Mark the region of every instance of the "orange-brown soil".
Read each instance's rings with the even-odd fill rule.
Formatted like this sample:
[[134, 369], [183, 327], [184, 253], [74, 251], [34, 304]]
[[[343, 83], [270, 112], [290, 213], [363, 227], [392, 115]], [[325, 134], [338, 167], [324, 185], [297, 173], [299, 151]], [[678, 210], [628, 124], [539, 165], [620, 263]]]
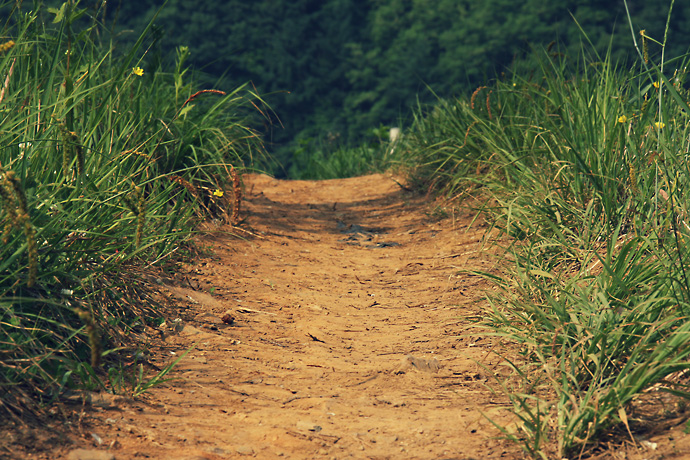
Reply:
[[[489, 377], [482, 366], [495, 367], [497, 358], [488, 354], [492, 341], [478, 336], [472, 327], [481, 313], [485, 283], [481, 278], [457, 273], [464, 268], [485, 269], [492, 259], [482, 254], [484, 228], [470, 226], [472, 215], [435, 221], [424, 198], [407, 192], [383, 174], [353, 179], [317, 182], [277, 181], [264, 176], [246, 176], [247, 233], [238, 233], [247, 240], [218, 235], [205, 237], [200, 243], [213, 248], [214, 257], [190, 268], [191, 288], [170, 288], [170, 292], [187, 305], [190, 320], [180, 334], [166, 339], [177, 354], [196, 342], [196, 347], [178, 366], [174, 375], [181, 379], [169, 387], [152, 389], [146, 400], [156, 404], [130, 421], [125, 413], [121, 423], [132, 426], [139, 438], [122, 431], [100, 436], [119, 440], [120, 451], [178, 458], [194, 455], [211, 459], [247, 454], [262, 458], [498, 458], [517, 449], [493, 438], [500, 434], [481, 413], [500, 418], [503, 404], [484, 385]], [[227, 310], [234, 321], [230, 326], [218, 321]]]
[[480, 336], [474, 327], [486, 308], [485, 295], [492, 285], [464, 270], [492, 270], [495, 262], [484, 240], [487, 228], [470, 212], [438, 216], [427, 199], [406, 191], [385, 174], [321, 182], [281, 181], [258, 175], [247, 175], [243, 231], [209, 232], [198, 240], [212, 255], [185, 266], [177, 276], [186, 282], [156, 286], [174, 304], [181, 322], [170, 321], [150, 347], [149, 360], [161, 368], [193, 346], [170, 375], [177, 380], [153, 387], [137, 400], [99, 395], [79, 409], [81, 417], [71, 431], [80, 433], [79, 442], [60, 445], [48, 452], [26, 448], [28, 434], [15, 434], [14, 448], [22, 447], [25, 458], [75, 458], [77, 447], [96, 449], [116, 459], [210, 460], [251, 457], [263, 459], [473, 459], [523, 458], [519, 447], [499, 438], [500, 433], [485, 417], [507, 424], [512, 420], [504, 396], [492, 393], [493, 372], [505, 373], [493, 348], [502, 346], [498, 339]]

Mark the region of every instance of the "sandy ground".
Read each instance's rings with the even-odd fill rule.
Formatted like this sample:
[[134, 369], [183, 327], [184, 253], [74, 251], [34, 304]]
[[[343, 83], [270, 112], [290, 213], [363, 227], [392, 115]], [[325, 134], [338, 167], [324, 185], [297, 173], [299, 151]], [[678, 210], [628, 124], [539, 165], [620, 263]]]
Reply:
[[94, 458], [124, 459], [209, 460], [251, 457], [263, 459], [474, 459], [523, 458], [519, 447], [499, 439], [500, 433], [485, 417], [507, 424], [511, 420], [504, 397], [491, 391], [494, 372], [505, 372], [493, 350], [503, 346], [498, 340], [480, 336], [475, 326], [482, 315], [489, 283], [462, 270], [492, 270], [496, 260], [485, 243], [486, 227], [470, 213], [440, 216], [428, 199], [403, 190], [392, 178], [383, 175], [319, 182], [278, 181], [263, 175], [246, 176], [245, 221], [234, 235], [216, 232], [201, 237], [199, 242], [213, 255], [186, 266], [176, 276], [181, 283], [157, 286], [182, 320], [151, 336], [148, 360], [161, 368], [193, 346], [170, 375], [177, 380], [156, 386], [135, 401], [121, 396], [92, 395], [90, 403], [73, 409], [81, 412], [70, 432], [80, 434], [76, 439], [43, 433], [41, 443], [56, 446], [49, 452], [28, 448], [35, 431], [14, 430], [12, 441], [16, 458]]
[[[473, 215], [438, 220], [427, 214], [433, 209], [420, 197], [406, 192], [389, 177], [379, 175], [324, 182], [283, 182], [260, 176], [246, 177], [246, 218], [244, 240], [215, 236], [201, 241], [215, 250], [215, 257], [189, 269], [190, 288], [169, 288], [173, 295], [187, 304], [189, 321], [180, 334], [167, 338], [177, 354], [194, 342], [197, 348], [178, 365], [175, 376], [182, 378], [171, 387], [154, 389], [147, 399], [158, 406], [131, 420], [125, 413], [114, 425], [135, 426], [139, 439], [117, 430], [100, 437], [119, 440], [117, 453], [144, 454], [157, 458], [232, 458], [240, 454], [268, 458], [501, 458], [518, 450], [492, 438], [500, 434], [481, 414], [502, 418], [504, 406], [485, 386], [489, 377], [483, 368], [497, 365], [497, 358], [488, 354], [493, 342], [477, 336], [472, 327], [481, 313], [485, 284], [479, 277], [457, 274], [461, 268], [486, 269], [491, 260], [482, 253], [485, 228], [477, 225], [468, 230]], [[229, 326], [218, 320], [227, 310], [234, 322]]]

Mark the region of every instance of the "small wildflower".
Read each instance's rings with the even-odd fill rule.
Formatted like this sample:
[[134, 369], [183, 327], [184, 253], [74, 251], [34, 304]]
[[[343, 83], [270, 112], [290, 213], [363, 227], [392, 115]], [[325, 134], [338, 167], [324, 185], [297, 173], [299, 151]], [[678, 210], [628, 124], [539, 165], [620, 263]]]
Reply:
[[513, 87], [516, 87], [518, 85], [515, 83], [513, 83]]
[[25, 153], [32, 145], [30, 142], [26, 142], [26, 143], [23, 142], [18, 144], [20, 151], [20, 158], [23, 158]]
[[653, 82], [653, 86], [658, 89], [659, 87], [660, 86], [658, 81], [654, 81], [656, 82]]
[[621, 124], [628, 122], [626, 121], [628, 120], [626, 115], [623, 115], [618, 118], [618, 123], [622, 123]]
[[661, 122], [655, 122], [654, 125], [657, 129], [661, 129], [665, 127], [665, 123]]
[[223, 197], [224, 193], [222, 190], [217, 189], [213, 192], [213, 196], [219, 197]]
[[140, 67], [137, 66], [132, 69], [132, 73], [137, 76], [143, 76], [144, 72], [144, 70]]

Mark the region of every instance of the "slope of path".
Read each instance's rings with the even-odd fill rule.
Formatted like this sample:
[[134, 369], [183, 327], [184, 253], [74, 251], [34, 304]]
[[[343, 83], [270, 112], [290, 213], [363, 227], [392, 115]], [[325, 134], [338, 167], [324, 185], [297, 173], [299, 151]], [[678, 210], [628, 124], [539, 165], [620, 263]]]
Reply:
[[402, 190], [394, 180], [382, 175], [321, 182], [288, 182], [257, 175], [246, 177], [244, 239], [216, 233], [202, 238], [200, 244], [213, 248], [214, 256], [187, 267], [185, 287], [168, 286], [163, 290], [179, 305], [182, 331], [166, 330], [162, 353], [152, 358], [160, 367], [195, 343], [195, 348], [179, 363], [171, 375], [179, 380], [152, 389], [141, 402], [117, 402], [92, 411], [93, 429], [116, 458], [221, 459], [244, 456], [269, 459], [352, 458], [488, 459], [520, 457], [517, 447], [496, 439], [499, 433], [481, 413], [507, 423], [506, 402], [487, 388], [500, 361], [490, 351], [498, 342], [478, 335], [473, 328], [482, 311], [486, 289], [491, 289], [481, 278], [461, 272], [465, 269], [490, 269], [493, 261], [483, 242], [485, 230], [468, 215], [450, 215], [441, 220], [430, 217], [432, 207], [421, 197]]

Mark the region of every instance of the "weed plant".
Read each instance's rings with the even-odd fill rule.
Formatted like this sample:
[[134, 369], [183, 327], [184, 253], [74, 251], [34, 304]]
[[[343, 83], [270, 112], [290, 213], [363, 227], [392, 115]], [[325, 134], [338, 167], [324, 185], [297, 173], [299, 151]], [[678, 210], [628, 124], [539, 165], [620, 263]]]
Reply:
[[303, 140], [299, 143], [299, 147], [293, 152], [293, 164], [289, 172], [290, 178], [304, 180], [319, 180], [354, 177], [372, 173], [382, 172], [396, 164], [396, 142], [389, 142], [387, 138], [388, 134], [388, 128], [382, 127], [372, 130], [373, 135], [370, 141], [356, 147], [338, 145], [337, 141], [330, 143], [326, 142], [318, 143], [310, 139]]
[[[685, 373], [690, 366], [690, 281], [687, 267], [690, 256], [689, 167], [690, 140], [686, 58], [648, 57], [646, 44], [653, 38], [638, 30], [634, 35], [640, 49], [640, 66], [627, 70], [592, 51], [575, 58], [547, 50], [539, 54], [540, 71], [529, 78], [516, 74], [476, 91], [468, 100], [440, 101], [435, 107], [418, 109], [405, 151], [405, 163], [414, 164], [410, 179], [419, 186], [440, 187], [455, 196], [480, 192], [489, 197], [486, 207], [491, 223], [508, 237], [504, 255], [512, 264], [501, 276], [491, 275], [503, 289], [501, 295], [492, 298], [487, 323], [496, 333], [520, 345], [522, 358], [505, 357], [518, 378], [501, 381], [520, 423], [517, 429], [500, 428], [534, 458], [559, 458], [582, 454], [607, 432], [618, 429], [632, 437], [641, 424], [633, 421], [636, 400], [646, 393], [662, 391], [688, 397]], [[666, 36], [658, 41], [665, 49]]]
[[0, 185], [0, 410], [19, 414], [29, 398], [44, 401], [75, 385], [100, 386], [107, 382], [108, 355], [128, 341], [127, 336], [151, 318], [151, 302], [138, 276], [148, 267], [168, 261], [191, 236], [194, 225], [202, 217], [224, 218], [233, 194], [229, 182], [231, 164], [240, 168], [262, 149], [253, 131], [245, 125], [243, 114], [252, 97], [241, 87], [229, 93], [216, 90], [196, 90], [185, 66], [187, 48], [178, 48], [175, 67], [168, 71], [147, 55], [153, 39], [148, 28], [130, 49], [119, 49], [99, 22], [100, 11], [82, 9], [77, 1], [68, 1], [59, 8], [48, 10], [38, 1], [30, 11], [15, 7], [22, 2], [5, 2], [0, 8], [10, 12], [0, 34]]

